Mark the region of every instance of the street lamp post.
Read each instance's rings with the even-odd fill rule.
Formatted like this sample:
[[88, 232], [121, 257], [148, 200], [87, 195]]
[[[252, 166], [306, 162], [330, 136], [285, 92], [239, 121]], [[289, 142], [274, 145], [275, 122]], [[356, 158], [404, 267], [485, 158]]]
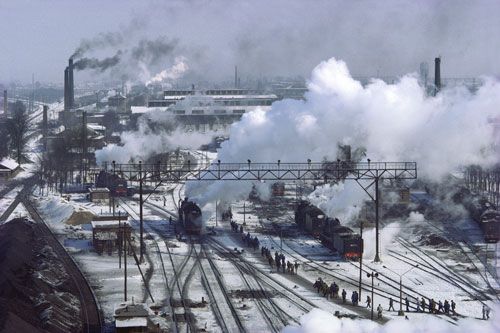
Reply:
[[367, 277], [371, 278], [371, 320], [375, 319], [374, 318], [374, 278], [377, 277], [378, 277], [378, 273], [374, 271], [371, 272], [373, 273], [367, 273]]
[[404, 316], [404, 312], [402, 306], [402, 277], [409, 272], [415, 268], [419, 266], [418, 264], [412, 267], [402, 274], [400, 274], [392, 270], [386, 266], [382, 266], [400, 277], [400, 283], [399, 281], [400, 289], [400, 309], [398, 313], [399, 316]]

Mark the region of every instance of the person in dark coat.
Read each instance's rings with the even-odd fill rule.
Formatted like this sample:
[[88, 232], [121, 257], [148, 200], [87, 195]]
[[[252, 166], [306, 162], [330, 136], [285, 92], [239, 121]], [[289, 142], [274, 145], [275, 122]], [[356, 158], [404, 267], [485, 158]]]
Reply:
[[451, 306], [452, 312], [455, 316], [456, 314], [455, 307], [456, 309], [456, 304], [452, 299], [451, 301]]
[[342, 301], [345, 305], [346, 301], [346, 294], [347, 294], [345, 290], [346, 289], [343, 289], [341, 294], [342, 298]]
[[391, 311], [392, 308], [392, 311], [394, 311], [393, 300], [391, 297], [389, 300], [389, 306], [388, 311]]
[[409, 312], [410, 311], [409, 308], [409, 302], [408, 297], [405, 297], [405, 299], [406, 311]]
[[448, 316], [450, 308], [450, 304], [449, 304], [448, 300], [445, 300], [444, 305], [444, 310], [445, 314], [447, 314]]
[[367, 306], [365, 307], [370, 308], [371, 306], [371, 300], [370, 296], [367, 296], [365, 304], [366, 302]]

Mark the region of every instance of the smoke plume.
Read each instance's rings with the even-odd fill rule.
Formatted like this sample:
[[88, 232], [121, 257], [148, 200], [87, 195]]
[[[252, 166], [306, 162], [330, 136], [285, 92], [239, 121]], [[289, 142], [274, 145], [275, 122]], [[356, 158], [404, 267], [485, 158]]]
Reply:
[[101, 49], [109, 47], [116, 47], [124, 42], [124, 37], [121, 32], [107, 32], [105, 33], [101, 33], [93, 38], [89, 39], [83, 39], [80, 44], [71, 56], [71, 58], [77, 59], [83, 57], [87, 52], [92, 51], [97, 49]]
[[178, 44], [178, 39], [169, 40], [166, 36], [161, 36], [153, 40], [143, 39], [138, 42], [137, 46], [133, 47], [131, 53], [132, 58], [139, 62], [145, 63], [149, 66], [156, 65], [167, 55], [171, 54], [176, 48]]
[[189, 67], [187, 63], [187, 59], [181, 56], [175, 58], [174, 64], [172, 67], [163, 70], [155, 75], [151, 77], [146, 67], [143, 67], [143, 72], [146, 77], [150, 77], [150, 79], [146, 81], [146, 85], [154, 83], [159, 83], [176, 80], [183, 76], [186, 71], [188, 71]]
[[112, 67], [117, 65], [120, 61], [122, 53], [120, 50], [114, 56], [110, 57], [100, 60], [96, 58], [82, 58], [77, 60], [74, 64], [74, 68], [78, 70], [92, 69], [101, 72], [103, 72]]

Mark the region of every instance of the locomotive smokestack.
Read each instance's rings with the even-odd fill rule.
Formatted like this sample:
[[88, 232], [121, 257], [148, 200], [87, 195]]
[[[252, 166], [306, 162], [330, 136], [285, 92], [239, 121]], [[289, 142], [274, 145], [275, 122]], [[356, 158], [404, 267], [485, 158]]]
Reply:
[[435, 59], [435, 82], [436, 94], [441, 88], [441, 80], [440, 65], [441, 59], [438, 57], [436, 58]]

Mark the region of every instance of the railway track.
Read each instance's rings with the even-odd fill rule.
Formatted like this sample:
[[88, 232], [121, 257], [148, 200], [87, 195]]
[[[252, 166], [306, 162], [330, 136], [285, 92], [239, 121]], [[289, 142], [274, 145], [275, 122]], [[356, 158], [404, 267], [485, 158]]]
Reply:
[[[153, 229], [148, 223], [144, 223], [144, 230], [147, 236], [147, 238], [153, 242], [157, 255], [160, 259], [161, 267], [161, 273], [165, 282], [165, 284], [169, 299], [168, 303], [171, 316], [176, 332], [182, 331], [183, 326], [182, 322], [186, 322], [186, 330], [189, 332], [196, 332], [196, 328], [190, 319], [189, 312], [189, 308], [184, 300], [182, 289], [178, 277], [181, 271], [176, 271], [174, 260], [167, 243], [160, 235], [158, 231]], [[122, 206], [133, 218], [134, 223], [138, 225], [138, 217], [135, 210], [127, 201], [122, 199], [121, 202]], [[182, 315], [183, 317], [181, 321], [175, 310], [175, 296], [178, 291], [180, 303], [184, 311]], [[170, 262], [174, 274], [174, 278], [169, 280], [166, 267], [165, 266], [165, 261]], [[167, 253], [168, 257], [166, 261], [164, 258], [164, 253]], [[185, 263], [180, 266], [184, 267]]]
[[293, 305], [296, 307], [304, 314], [308, 312], [313, 308], [317, 307], [315, 304], [294, 292], [290, 291], [288, 287], [270, 277], [264, 272], [245, 260], [235, 253], [227, 249], [224, 245], [212, 238], [207, 238], [207, 244], [223, 258], [231, 262], [237, 269], [245, 285], [248, 289], [263, 318], [266, 322], [270, 330], [274, 332], [279, 332], [287, 325], [293, 322], [298, 323], [297, 318], [290, 315], [290, 308], [284, 309], [268, 294], [273, 294], [280, 297], [288, 306]]
[[200, 246], [199, 250], [194, 250], [195, 256], [197, 256], [202, 280], [210, 299], [210, 305], [218, 323], [223, 332], [246, 332], [246, 328], [244, 327], [241, 319], [231, 299], [221, 273], [207, 251], [202, 239], [200, 239]]
[[80, 302], [80, 310], [83, 326], [83, 332], [90, 333], [103, 332], [103, 317], [97, 299], [88, 282], [76, 264], [52, 232], [36, 209], [27, 198], [23, 198], [22, 202], [31, 216], [35, 221], [39, 236], [45, 238], [48, 243], [57, 254], [59, 259], [63, 262], [71, 279], [74, 288], [78, 291], [78, 295]]
[[[450, 283], [469, 295], [472, 299], [477, 300], [483, 304], [485, 300], [489, 300], [491, 296], [486, 293], [482, 290], [475, 286], [468, 280], [448, 267], [445, 263], [432, 256], [429, 255], [411, 243], [406, 240], [399, 238], [397, 242], [418, 259], [416, 260], [400, 254], [399, 255], [391, 253], [395, 258], [403, 258], [407, 261], [412, 261], [419, 264], [419, 268], [434, 276]], [[498, 300], [498, 295], [496, 295], [496, 296]]]

